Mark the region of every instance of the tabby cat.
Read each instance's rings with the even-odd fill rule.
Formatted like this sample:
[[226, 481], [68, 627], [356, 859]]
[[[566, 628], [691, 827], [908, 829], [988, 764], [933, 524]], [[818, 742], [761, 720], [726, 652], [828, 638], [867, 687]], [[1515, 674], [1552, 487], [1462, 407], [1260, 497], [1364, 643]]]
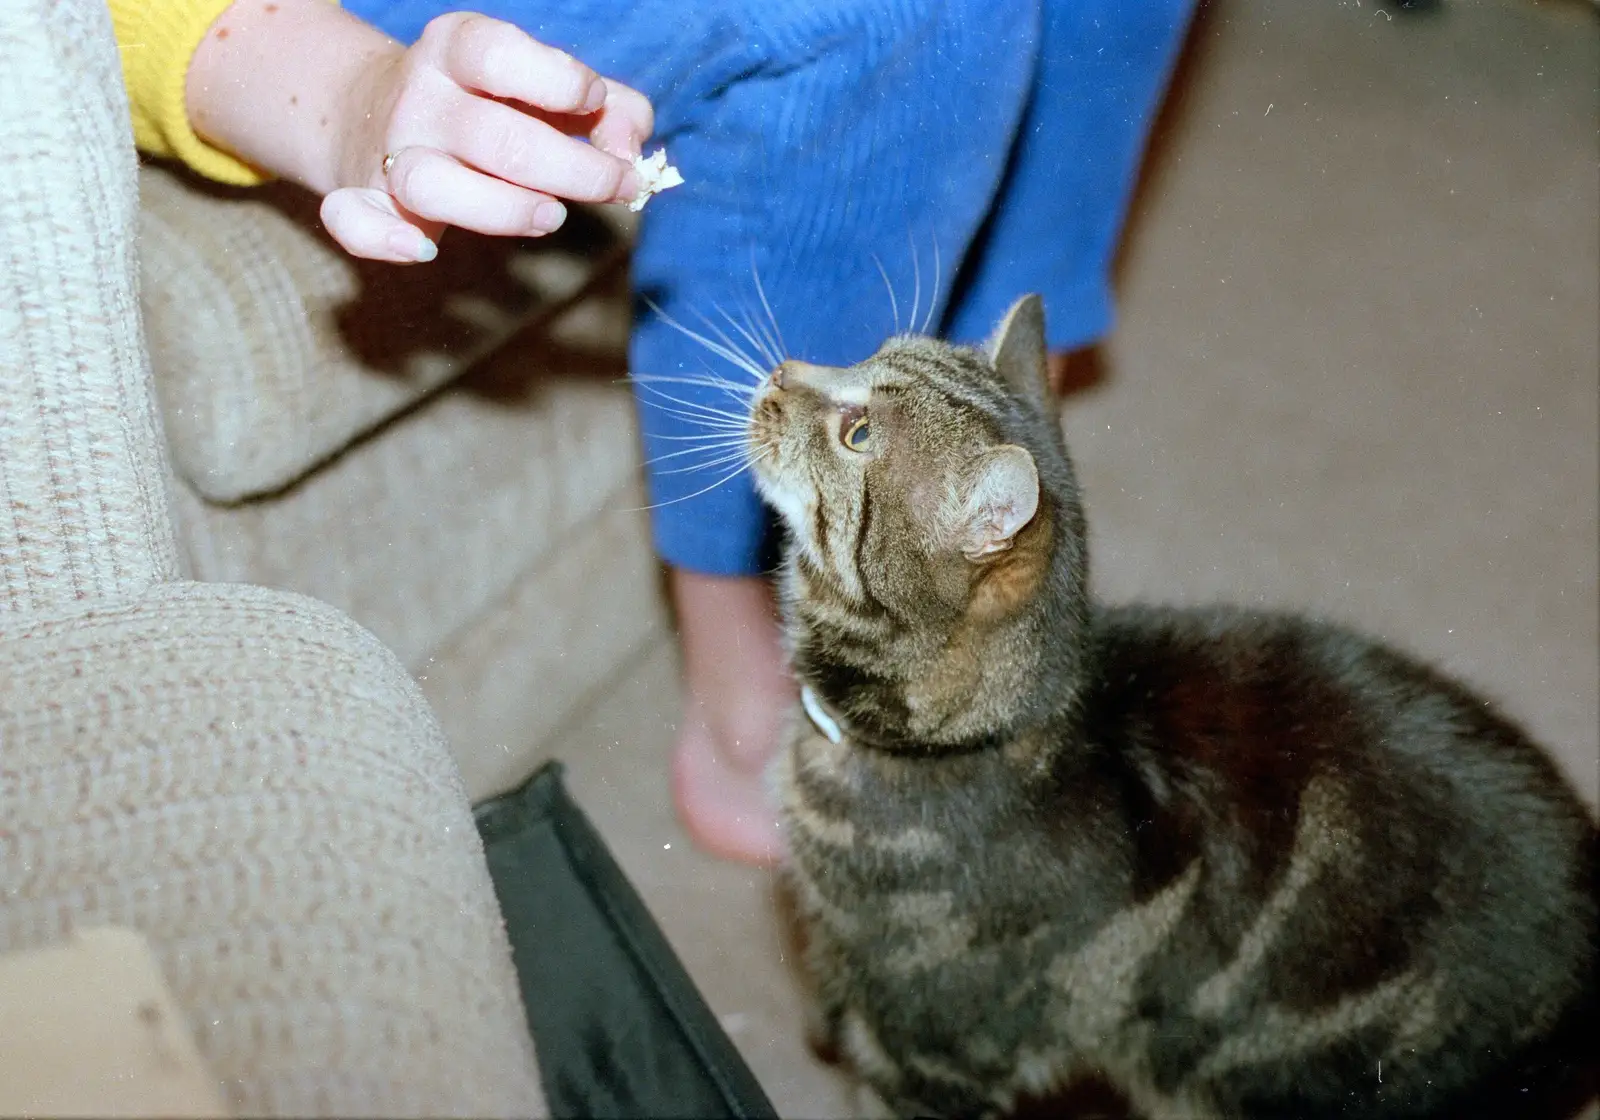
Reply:
[[1084, 515], [1047, 379], [1042, 305], [1035, 296], [1017, 303], [984, 349], [901, 335], [849, 369], [783, 362], [755, 395], [748, 428], [759, 488], [789, 529], [781, 586], [785, 624], [808, 715], [776, 769], [820, 1034], [901, 1115], [990, 1116], [1091, 1075], [1108, 1080], [1145, 1117], [1520, 1116], [1529, 1090], [1568, 1068], [1559, 1047], [1594, 1025], [1597, 937], [1596, 826], [1549, 760], [1511, 723], [1456, 682], [1355, 632], [1306, 618], [1241, 610], [1104, 606], [1087, 596]]

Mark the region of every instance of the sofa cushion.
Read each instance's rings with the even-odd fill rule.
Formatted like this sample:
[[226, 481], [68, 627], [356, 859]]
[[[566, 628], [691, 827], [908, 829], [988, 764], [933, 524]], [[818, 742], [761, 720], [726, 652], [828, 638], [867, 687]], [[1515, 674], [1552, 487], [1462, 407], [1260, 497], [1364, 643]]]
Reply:
[[0, 952], [54, 943], [80, 925], [123, 924], [146, 934], [207, 1062], [239, 1115], [543, 1115], [543, 1104], [509, 950], [472, 815], [434, 718], [405, 670], [371, 635], [321, 603], [253, 588], [170, 583], [127, 605], [28, 618], [0, 614]]
[[156, 383], [177, 472], [197, 491], [212, 501], [231, 502], [287, 487], [352, 441], [463, 371], [541, 311], [557, 307], [581, 288], [596, 262], [620, 261], [620, 227], [577, 209], [563, 233], [541, 242], [514, 242], [452, 232], [435, 263], [410, 268], [350, 258], [319, 229], [316, 199], [285, 183], [247, 191], [206, 184], [162, 164], [140, 169], [142, 301]]
[[[487, 364], [285, 491], [238, 506], [219, 507], [185, 491], [175, 498], [176, 521], [192, 574], [197, 579], [257, 583], [301, 592], [333, 604], [373, 630], [414, 670], [436, 646], [505, 595], [523, 573], [557, 549], [637, 477], [639, 454], [629, 395], [616, 383], [621, 357], [613, 351], [590, 360], [526, 333], [516, 346], [500, 352]], [[560, 377], [537, 371], [566, 369]]]
[[[570, 750], [570, 724], [619, 687], [619, 675], [631, 671], [640, 655], [667, 633], [667, 614], [645, 514], [618, 509], [589, 520], [469, 626], [429, 652], [424, 663], [414, 667], [423, 690], [444, 727], [473, 803], [517, 786], [544, 761]], [[643, 485], [622, 492], [626, 506], [638, 506]]]

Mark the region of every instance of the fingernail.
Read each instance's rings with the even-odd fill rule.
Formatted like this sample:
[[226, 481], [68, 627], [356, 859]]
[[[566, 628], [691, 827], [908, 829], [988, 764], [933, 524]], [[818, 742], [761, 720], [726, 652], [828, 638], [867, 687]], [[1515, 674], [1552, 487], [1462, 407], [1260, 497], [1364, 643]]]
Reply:
[[594, 112], [603, 107], [607, 92], [604, 81], [597, 77], [590, 85], [583, 100], [582, 107], [585, 112]]
[[537, 205], [533, 214], [533, 222], [536, 228], [548, 232], [558, 229], [563, 223], [567, 213], [566, 209], [562, 204], [552, 201], [547, 201]]
[[387, 244], [394, 254], [405, 259], [423, 263], [433, 261], [438, 255], [437, 245], [430, 239], [413, 230], [392, 233]]
[[638, 174], [630, 168], [624, 174], [619, 183], [618, 192], [618, 200], [624, 202], [630, 202], [637, 198], [641, 191], [643, 184]]

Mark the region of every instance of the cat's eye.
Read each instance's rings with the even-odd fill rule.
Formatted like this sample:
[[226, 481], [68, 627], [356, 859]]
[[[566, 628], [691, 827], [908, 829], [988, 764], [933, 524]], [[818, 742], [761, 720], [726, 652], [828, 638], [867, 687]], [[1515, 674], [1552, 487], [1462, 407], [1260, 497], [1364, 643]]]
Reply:
[[852, 410], [856, 415], [846, 414], [842, 422], [840, 439], [844, 446], [852, 451], [865, 452], [870, 444], [871, 431], [870, 424], [864, 410]]

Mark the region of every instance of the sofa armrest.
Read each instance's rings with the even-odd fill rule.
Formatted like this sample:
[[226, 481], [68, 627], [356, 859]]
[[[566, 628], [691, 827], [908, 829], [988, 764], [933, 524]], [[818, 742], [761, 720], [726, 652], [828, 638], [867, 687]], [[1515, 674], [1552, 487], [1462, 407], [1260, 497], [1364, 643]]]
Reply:
[[175, 575], [179, 565], [167, 503], [169, 474], [139, 323], [135, 265], [138, 197], [129, 115], [107, 8], [103, 0], [21, 0], [6, 5], [0, 30], [0, 193], [0, 614], [78, 600], [125, 597]]
[[81, 926], [124, 924], [145, 934], [230, 1106], [241, 1115], [543, 1115], [536, 1064], [499, 910], [463, 786], [429, 707], [392, 653], [342, 614], [310, 599], [239, 585], [171, 583], [129, 604], [23, 617], [0, 615], [0, 952], [53, 944]]

